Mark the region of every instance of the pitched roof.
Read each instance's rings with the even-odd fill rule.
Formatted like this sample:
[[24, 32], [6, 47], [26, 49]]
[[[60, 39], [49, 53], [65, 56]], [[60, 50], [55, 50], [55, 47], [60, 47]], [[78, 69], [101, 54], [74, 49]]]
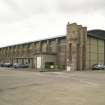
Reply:
[[[89, 30], [87, 33], [88, 36], [100, 39], [105, 40], [105, 30], [96, 29], [94, 30]], [[58, 36], [46, 38], [41, 39], [28, 42], [21, 43], [7, 46], [3, 47], [0, 48], [3, 48], [17, 45], [26, 44], [33, 43], [34, 42], [47, 40], [51, 39], [60, 38], [65, 38], [67, 36], [63, 35], [60, 35]]]

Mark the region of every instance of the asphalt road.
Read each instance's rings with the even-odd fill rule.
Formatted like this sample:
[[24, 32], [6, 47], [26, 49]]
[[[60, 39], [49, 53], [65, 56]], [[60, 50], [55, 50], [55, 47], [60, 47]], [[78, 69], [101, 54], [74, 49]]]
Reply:
[[10, 70], [0, 68], [0, 105], [105, 105], [105, 71], [95, 71], [77, 72], [36, 72], [20, 71], [16, 71], [9, 69]]

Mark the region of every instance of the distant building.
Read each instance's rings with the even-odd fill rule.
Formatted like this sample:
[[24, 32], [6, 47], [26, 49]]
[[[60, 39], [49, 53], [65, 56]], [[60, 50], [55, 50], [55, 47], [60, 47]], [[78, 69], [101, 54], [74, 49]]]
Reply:
[[14, 45], [0, 48], [0, 63], [10, 62], [13, 63], [21, 63], [26, 64], [26, 63], [30, 65], [30, 67], [37, 69], [35, 70], [46, 69], [64, 69], [69, 71], [78, 70], [84, 70], [91, 69], [92, 65], [95, 64], [102, 63], [100, 64], [105, 64], [105, 31], [103, 30], [95, 30], [87, 31], [87, 28], [80, 25], [75, 24], [77, 23], [69, 24], [68, 22], [67, 27], [67, 32], [65, 36], [60, 36], [53, 38], [45, 39], [37, 41], [26, 43]]

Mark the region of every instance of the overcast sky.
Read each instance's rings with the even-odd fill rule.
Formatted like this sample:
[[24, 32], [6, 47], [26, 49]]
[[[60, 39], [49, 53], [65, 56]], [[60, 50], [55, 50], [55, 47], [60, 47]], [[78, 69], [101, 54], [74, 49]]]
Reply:
[[1, 47], [14, 44], [26, 42], [41, 39], [51, 37], [59, 35], [65, 35], [66, 33], [66, 25], [68, 21], [71, 23], [76, 22], [79, 24], [81, 24], [88, 27], [88, 30], [93, 29], [104, 29], [105, 31], [105, 0], [0, 0], [0, 47]]

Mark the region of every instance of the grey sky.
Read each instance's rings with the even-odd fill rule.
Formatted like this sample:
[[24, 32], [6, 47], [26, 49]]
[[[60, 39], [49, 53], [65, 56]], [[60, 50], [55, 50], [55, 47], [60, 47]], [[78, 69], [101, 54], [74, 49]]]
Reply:
[[61, 11], [62, 12], [67, 13], [65, 12], [72, 13], [70, 12], [75, 12], [88, 13], [86, 12], [91, 13], [97, 11], [104, 11], [105, 7], [105, 0], [78, 0], [78, 2], [75, 0], [59, 0], [59, 8]]
[[31, 41], [59, 35], [64, 35], [66, 32], [66, 25], [69, 20], [70, 23], [74, 22], [78, 22], [76, 23], [81, 24], [88, 27], [88, 29], [105, 29], [105, 23], [104, 25], [105, 19], [105, 0], [0, 0], [0, 46], [12, 45], [13, 44]]

